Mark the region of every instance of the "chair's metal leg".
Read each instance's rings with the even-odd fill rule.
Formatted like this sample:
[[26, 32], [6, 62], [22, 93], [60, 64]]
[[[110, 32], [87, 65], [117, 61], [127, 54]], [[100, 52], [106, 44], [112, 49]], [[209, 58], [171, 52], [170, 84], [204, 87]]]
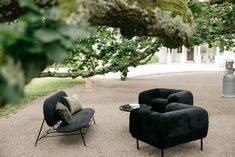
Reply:
[[38, 141], [43, 127], [45, 119], [43, 119], [39, 132], [35, 143], [35, 148], [36, 146]]
[[201, 139], [201, 151], [203, 151], [203, 139]]
[[136, 139], [137, 145], [137, 149], [139, 149], [139, 143], [138, 139]]
[[84, 145], [85, 147], [86, 145], [85, 141], [82, 130], [80, 130], [80, 134], [81, 134]]
[[164, 149], [161, 149], [161, 157], [164, 157]]
[[93, 119], [94, 124], [96, 124], [94, 116], [92, 117]]

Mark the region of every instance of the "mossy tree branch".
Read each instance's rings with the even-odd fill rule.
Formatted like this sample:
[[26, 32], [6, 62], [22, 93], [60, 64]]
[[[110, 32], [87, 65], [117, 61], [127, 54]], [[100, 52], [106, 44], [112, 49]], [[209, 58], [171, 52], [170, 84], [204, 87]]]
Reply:
[[[184, 0], [157, 0], [148, 0], [148, 3], [144, 2], [141, 0], [107, 0], [85, 1], [78, 0], [78, 7], [83, 6], [83, 9], [78, 9], [77, 14], [73, 12], [73, 16], [84, 16], [81, 18], [89, 20], [91, 24], [96, 25], [103, 25], [120, 28], [123, 35], [129, 38], [137, 35], [138, 36], [146, 35], [149, 36], [157, 36], [162, 39], [162, 43], [166, 46], [171, 48], [175, 48], [189, 41], [193, 35], [194, 31], [194, 20], [192, 14], [190, 10], [186, 5]], [[20, 8], [16, 0], [4, 0], [7, 2], [0, 2], [0, 22], [11, 20], [22, 14], [26, 12], [25, 8]], [[37, 0], [38, 5], [46, 5], [56, 2], [53, 0]]]
[[154, 54], [150, 54], [152, 53], [148, 51], [145, 51], [143, 52], [133, 59], [132, 60], [128, 60], [128, 59], [120, 64], [117, 65], [113, 64], [108, 66], [102, 67], [95, 70], [80, 71], [74, 72], [63, 73], [51, 72], [47, 71], [40, 74], [40, 77], [62, 77], [60, 78], [66, 77], [70, 77], [74, 78], [81, 77], [91, 77], [95, 75], [102, 75], [111, 72], [117, 72], [124, 68], [132, 66], [136, 66], [137, 63], [143, 60], [142, 59]]

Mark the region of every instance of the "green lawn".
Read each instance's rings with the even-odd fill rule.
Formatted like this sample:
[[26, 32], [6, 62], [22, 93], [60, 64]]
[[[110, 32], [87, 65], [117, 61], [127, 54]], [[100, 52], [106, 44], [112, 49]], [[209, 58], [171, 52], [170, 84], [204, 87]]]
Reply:
[[23, 106], [27, 103], [32, 101], [39, 97], [43, 96], [51, 92], [67, 88], [81, 83], [84, 82], [83, 79], [62, 78], [53, 78], [50, 77], [46, 78], [36, 78], [34, 79], [26, 86], [25, 91], [25, 95], [21, 102], [13, 105], [11, 104], [4, 106], [6, 107], [0, 108], [0, 117], [5, 116], [11, 113], [12, 113], [18, 109]]

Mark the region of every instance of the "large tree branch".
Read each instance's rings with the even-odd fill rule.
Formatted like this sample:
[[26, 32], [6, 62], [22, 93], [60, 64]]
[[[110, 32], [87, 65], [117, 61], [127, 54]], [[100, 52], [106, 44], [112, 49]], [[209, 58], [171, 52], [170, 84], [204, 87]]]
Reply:
[[130, 60], [123, 61], [122, 64], [114, 65], [113, 64], [108, 66], [102, 67], [98, 69], [85, 71], [70, 72], [66, 73], [49, 72], [44, 72], [40, 74], [40, 77], [63, 77], [61, 78], [68, 77], [76, 78], [79, 77], [91, 77], [95, 75], [100, 75], [105, 74], [109, 72], [117, 72], [124, 68], [132, 66], [136, 66], [136, 63], [139, 62], [150, 55], [152, 55], [152, 52], [148, 51], [144, 51], [146, 52], [138, 53], [140, 54], [136, 57]]
[[[129, 37], [145, 35], [150, 36], [157, 36], [161, 38], [163, 43], [166, 47], [175, 48], [180, 46], [185, 43], [189, 41], [193, 35], [195, 23], [194, 22], [193, 16], [190, 10], [187, 6], [184, 0], [147, 0], [147, 2], [142, 0], [94, 0], [86, 1], [80, 0], [78, 6], [84, 9], [78, 9], [77, 14], [73, 12], [73, 16], [82, 17], [80, 18], [87, 19], [92, 25], [103, 25], [120, 28], [123, 36]], [[26, 12], [25, 8], [20, 8], [16, 1], [17, 0], [6, 0], [7, 3], [0, 2], [0, 22], [9, 21]], [[38, 0], [38, 5], [47, 4], [54, 0]]]
[[165, 47], [175, 48], [189, 41], [193, 35], [195, 25], [192, 13], [185, 3], [185, 1], [180, 0], [174, 1], [176, 0], [148, 0], [148, 2], [140, 0], [111, 0], [107, 1], [103, 0], [97, 0], [101, 3], [96, 3], [93, 1], [86, 2], [84, 5], [89, 10], [90, 16], [89, 20], [92, 24], [99, 25], [105, 25], [113, 27], [119, 27], [121, 30], [121, 34], [127, 37], [132, 37], [136, 35], [140, 36], [144, 35], [151, 36], [157, 36], [162, 39], [162, 42]]
[[[1, 0], [0, 3], [0, 22], [4, 22], [13, 20], [26, 13], [27, 11], [27, 9], [19, 7], [18, 0]], [[201, 1], [197, 0], [202, 4], [221, 4], [226, 2], [235, 3], [235, 0], [209, 0]], [[36, 1], [38, 5], [43, 6], [50, 4], [56, 4], [58, 0], [34, 0]], [[105, 4], [105, 3], [99, 0], [99, 1], [103, 3], [100, 4]], [[150, 2], [152, 2], [152, 0], [147, 0]], [[94, 3], [100, 3], [98, 2], [94, 1], [96, 2]]]

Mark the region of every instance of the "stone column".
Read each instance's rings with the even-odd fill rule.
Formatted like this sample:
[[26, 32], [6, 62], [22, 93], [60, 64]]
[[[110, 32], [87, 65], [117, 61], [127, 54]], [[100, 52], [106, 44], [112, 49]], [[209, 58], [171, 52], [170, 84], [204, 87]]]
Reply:
[[197, 54], [195, 63], [197, 64], [201, 64], [201, 46], [197, 46]]
[[215, 64], [219, 66], [220, 64], [220, 48], [218, 47], [216, 47], [216, 51], [215, 60], [214, 59]]
[[167, 48], [167, 64], [171, 63], [172, 60], [171, 55], [171, 49]]
[[84, 91], [87, 92], [92, 92], [93, 90], [92, 86], [92, 82], [91, 78], [87, 77], [89, 78], [85, 78], [85, 87]]
[[186, 49], [183, 45], [182, 48], [181, 56], [180, 60], [181, 64], [182, 64], [186, 63], [186, 59], [187, 61], [186, 56]]

